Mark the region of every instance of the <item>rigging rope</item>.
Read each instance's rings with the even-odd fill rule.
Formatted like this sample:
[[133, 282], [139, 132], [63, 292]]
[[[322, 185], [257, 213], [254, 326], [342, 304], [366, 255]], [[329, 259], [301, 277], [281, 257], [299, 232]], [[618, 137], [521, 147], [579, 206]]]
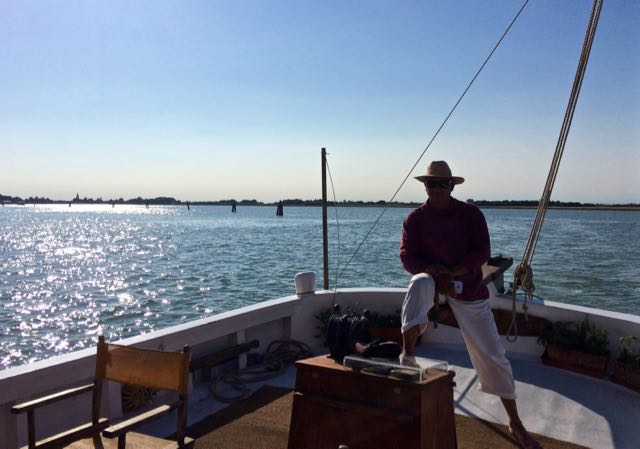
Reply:
[[490, 52], [482, 64], [446, 116], [428, 143], [425, 148], [411, 168], [391, 198], [386, 202], [384, 207], [381, 212], [343, 268], [340, 272], [341, 275], [347, 268], [380, 220], [388, 208], [390, 203], [394, 200], [414, 170], [426, 153], [447, 122], [478, 77], [521, 14], [530, 0], [525, 0], [524, 2]]
[[336, 269], [334, 289], [333, 298], [333, 304], [335, 304], [336, 295], [337, 293], [339, 274], [340, 250], [340, 231], [338, 213], [337, 206], [337, 202], [334, 185], [328, 161], [328, 158], [325, 157], [325, 162], [331, 185], [334, 203], [334, 209], [336, 222], [337, 244], [337, 248]]
[[531, 264], [549, 204], [551, 195], [555, 182], [580, 92], [601, 11], [603, 0], [594, 0], [593, 3], [580, 57], [567, 107], [548, 175], [538, 206], [536, 216], [521, 261], [514, 271], [512, 290], [512, 320], [507, 333], [507, 341], [515, 341], [517, 337], [516, 308], [515, 302], [517, 289], [522, 287], [524, 294], [523, 309], [526, 319], [528, 310], [527, 301], [532, 301], [535, 288], [533, 281], [533, 270]]

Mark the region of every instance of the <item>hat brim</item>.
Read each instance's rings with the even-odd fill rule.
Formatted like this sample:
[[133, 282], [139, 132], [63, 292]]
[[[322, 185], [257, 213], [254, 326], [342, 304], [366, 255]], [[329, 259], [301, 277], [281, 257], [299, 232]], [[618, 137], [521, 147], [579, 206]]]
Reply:
[[466, 180], [462, 177], [453, 176], [450, 178], [444, 177], [430, 176], [426, 176], [422, 175], [424, 176], [417, 176], [413, 178], [423, 183], [428, 179], [451, 179], [454, 183], [454, 185], [458, 185], [463, 183]]

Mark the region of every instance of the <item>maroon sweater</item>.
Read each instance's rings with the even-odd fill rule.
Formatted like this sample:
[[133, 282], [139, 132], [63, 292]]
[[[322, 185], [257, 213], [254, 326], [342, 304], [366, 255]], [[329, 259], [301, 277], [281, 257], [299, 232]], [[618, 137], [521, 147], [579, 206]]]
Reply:
[[481, 267], [490, 258], [490, 241], [486, 222], [482, 213], [476, 206], [451, 198], [451, 207], [446, 211], [438, 211], [431, 206], [429, 201], [411, 212], [404, 221], [400, 252], [400, 258], [405, 269], [412, 274], [422, 273], [428, 265], [439, 264], [451, 270], [460, 265], [466, 266], [470, 272], [456, 279], [463, 283], [462, 294], [456, 295], [456, 299], [469, 300], [485, 299], [489, 296], [487, 287], [483, 284]]

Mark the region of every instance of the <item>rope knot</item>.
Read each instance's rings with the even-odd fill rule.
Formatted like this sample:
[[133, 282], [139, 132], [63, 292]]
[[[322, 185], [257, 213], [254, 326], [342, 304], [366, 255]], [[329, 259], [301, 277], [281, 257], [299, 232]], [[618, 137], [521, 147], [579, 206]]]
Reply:
[[535, 290], [535, 285], [533, 281], [533, 269], [529, 264], [525, 263], [520, 263], [516, 268], [514, 274], [514, 284], [513, 288], [515, 292], [521, 286], [525, 293], [528, 297], [532, 297]]

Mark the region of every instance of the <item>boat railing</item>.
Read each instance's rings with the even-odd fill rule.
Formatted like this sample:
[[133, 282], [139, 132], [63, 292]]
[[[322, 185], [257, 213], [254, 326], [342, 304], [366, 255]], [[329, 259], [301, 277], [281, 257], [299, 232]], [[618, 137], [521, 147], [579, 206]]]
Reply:
[[[324, 350], [318, 315], [336, 303], [347, 308], [364, 308], [386, 314], [400, 309], [406, 288], [352, 288], [335, 292], [327, 290], [269, 300], [235, 310], [121, 340], [118, 344], [173, 350], [189, 345], [192, 349], [192, 360], [232, 346], [259, 340], [259, 352], [263, 352], [271, 341], [283, 339], [292, 339], [308, 344], [317, 354]], [[0, 436], [0, 449], [14, 449], [26, 443], [26, 420], [9, 412], [13, 404], [55, 391], [83, 384], [93, 379], [95, 362], [95, 347], [18, 367], [0, 371]], [[530, 304], [530, 313], [552, 320], [577, 320], [587, 316], [596, 323], [609, 329], [611, 346], [616, 344], [618, 335], [640, 333], [640, 317], [632, 315], [546, 301], [535, 301]], [[90, 397], [74, 399], [74, 403], [39, 411], [39, 421], [42, 425], [40, 438], [83, 421], [90, 407]], [[106, 386], [103, 414], [114, 420], [122, 415], [120, 392], [113, 386]], [[427, 341], [462, 344], [458, 329], [440, 326], [437, 331], [428, 333]], [[507, 351], [527, 353], [534, 358], [543, 350], [535, 344], [535, 337], [522, 338], [521, 346], [506, 344]], [[491, 288], [492, 307], [506, 308], [511, 306], [510, 297], [500, 294]], [[240, 368], [246, 364], [246, 355], [241, 355], [237, 363]], [[190, 382], [197, 383], [201, 377], [194, 373]]]

